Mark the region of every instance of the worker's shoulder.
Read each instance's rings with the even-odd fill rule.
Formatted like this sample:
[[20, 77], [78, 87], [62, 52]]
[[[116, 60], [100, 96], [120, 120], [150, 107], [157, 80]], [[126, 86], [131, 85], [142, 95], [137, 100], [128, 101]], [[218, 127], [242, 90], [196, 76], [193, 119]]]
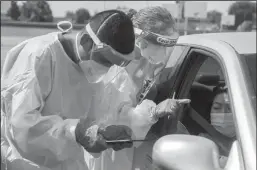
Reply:
[[35, 37], [28, 40], [25, 48], [29, 49], [29, 52], [32, 53], [41, 53], [45, 51], [51, 47], [52, 45], [58, 41], [58, 33], [54, 33], [56, 32], [52, 33], [51, 33]]

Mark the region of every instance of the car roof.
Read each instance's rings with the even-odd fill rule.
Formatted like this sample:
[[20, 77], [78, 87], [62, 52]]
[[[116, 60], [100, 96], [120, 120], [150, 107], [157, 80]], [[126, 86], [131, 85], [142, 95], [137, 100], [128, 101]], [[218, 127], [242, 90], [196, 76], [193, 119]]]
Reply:
[[216, 41], [214, 42], [220, 41], [225, 42], [229, 44], [240, 54], [251, 54], [256, 53], [256, 32], [231, 32], [227, 33], [218, 33], [198, 34], [194, 34], [190, 35], [180, 36], [177, 43], [180, 44], [199, 45], [204, 46], [211, 48], [212, 48], [210, 45], [208, 46], [204, 43], [205, 40], [212, 41]]

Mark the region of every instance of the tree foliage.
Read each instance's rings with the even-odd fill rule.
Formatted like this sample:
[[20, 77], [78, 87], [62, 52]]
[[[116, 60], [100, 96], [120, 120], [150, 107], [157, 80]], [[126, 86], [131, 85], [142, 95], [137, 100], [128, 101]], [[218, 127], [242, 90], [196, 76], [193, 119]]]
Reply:
[[221, 21], [222, 13], [218, 11], [214, 10], [211, 11], [210, 10], [207, 14], [207, 17], [210, 22], [214, 24], [218, 24], [219, 25]]
[[43, 0], [44, 1], [26, 1], [21, 8], [21, 15], [20, 19], [23, 20], [35, 22], [52, 22], [53, 20], [52, 11], [50, 7], [50, 6], [47, 1]]
[[11, 1], [11, 5], [7, 12], [7, 16], [11, 17], [13, 20], [18, 20], [19, 16], [20, 18], [21, 13], [18, 6], [16, 1]]
[[91, 16], [88, 10], [84, 8], [81, 8], [77, 10], [76, 13], [75, 22], [78, 24], [83, 24], [87, 23], [87, 22], [91, 17]]
[[229, 8], [229, 9], [228, 13], [232, 15], [235, 15], [235, 25], [230, 29], [234, 29], [234, 30], [245, 20], [245, 16], [248, 14], [252, 14], [252, 15], [256, 14], [256, 3], [251, 2], [247, 1], [238, 1], [240, 2], [236, 2], [232, 4]]
[[65, 18], [71, 21], [75, 21], [76, 17], [75, 13], [71, 11], [67, 11], [66, 14]]

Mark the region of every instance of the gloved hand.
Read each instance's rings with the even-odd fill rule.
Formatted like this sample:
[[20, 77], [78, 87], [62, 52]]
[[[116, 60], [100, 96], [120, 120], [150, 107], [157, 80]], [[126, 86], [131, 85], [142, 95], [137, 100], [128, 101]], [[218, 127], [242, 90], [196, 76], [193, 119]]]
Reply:
[[[128, 126], [122, 125], [110, 125], [103, 129], [99, 129], [98, 133], [102, 135], [105, 140], [123, 140], [128, 139], [126, 140], [131, 140], [132, 135], [132, 131]], [[133, 143], [129, 142], [127, 143], [117, 143], [107, 146], [109, 147], [116, 151], [121, 150], [125, 148], [129, 148], [133, 146]]]
[[157, 105], [155, 109], [155, 111], [154, 115], [157, 119], [164, 116], [169, 115], [170, 115], [173, 117], [171, 118], [176, 117], [177, 113], [177, 112], [179, 109], [183, 104], [187, 104], [191, 102], [191, 100], [189, 99], [167, 99]]
[[109, 146], [107, 145], [106, 140], [114, 140], [127, 139], [131, 139], [132, 134], [132, 130], [128, 127], [123, 125], [111, 125], [104, 128], [100, 128], [96, 125], [90, 126], [90, 123], [93, 123], [88, 119], [81, 119], [77, 125], [76, 129], [75, 130], [76, 142], [83, 146], [86, 151], [93, 153], [99, 153], [109, 148], [113, 148], [115, 151], [120, 150], [126, 148], [132, 147], [132, 143], [126, 144], [126, 143], [121, 145], [117, 144]]

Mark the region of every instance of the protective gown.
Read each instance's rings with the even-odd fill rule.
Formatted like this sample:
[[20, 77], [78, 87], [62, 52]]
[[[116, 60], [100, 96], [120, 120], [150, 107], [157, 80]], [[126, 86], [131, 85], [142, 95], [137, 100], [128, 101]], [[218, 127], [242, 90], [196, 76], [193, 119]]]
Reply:
[[[157, 120], [153, 119], [151, 113], [151, 108], [155, 107], [155, 103], [147, 100], [135, 108], [133, 106], [135, 102], [133, 97], [138, 90], [129, 77], [124, 69], [114, 66], [108, 72], [103, 82], [96, 84], [89, 84], [81, 68], [68, 57], [58, 39], [58, 33], [51, 33], [25, 41], [15, 47], [8, 52], [4, 66], [1, 79], [1, 147], [2, 161], [7, 162], [7, 169], [18, 170], [76, 170], [97, 169], [102, 170], [102, 168], [112, 170], [117, 169], [131, 168], [133, 156], [133, 149], [126, 149], [116, 152], [110, 149], [100, 154], [92, 154], [84, 151], [80, 145], [76, 143], [73, 134], [74, 128], [77, 123], [79, 118], [89, 117], [100, 124], [123, 124], [128, 125], [132, 128], [135, 138], [143, 138], [151, 127]], [[115, 79], [112, 78], [117, 75]]]
[[46, 35], [40, 36], [23, 42], [12, 49], [8, 52], [4, 66], [1, 79], [1, 153], [2, 161], [8, 162], [7, 169], [16, 170], [87, 170], [87, 165], [85, 164], [82, 147], [76, 143], [72, 132], [79, 118], [84, 118], [88, 116], [90, 106], [94, 89], [87, 81], [80, 67], [71, 60], [67, 55], [57, 37], [57, 33], [51, 33]]
[[[103, 89], [96, 105], [100, 104], [98, 109], [104, 109], [105, 121], [112, 121], [112, 124], [126, 124], [130, 126], [135, 134], [133, 138], [140, 139], [144, 139], [148, 132], [148, 139], [158, 139], [154, 134], [149, 133], [150, 127], [157, 121], [152, 116], [152, 108], [156, 108], [156, 104], [152, 101], [157, 95], [157, 89], [156, 85], [165, 82], [173, 75], [175, 70], [168, 69], [169, 74], [157, 74], [162, 70], [155, 66], [150, 66], [146, 58], [140, 58], [137, 60], [133, 61], [124, 69], [114, 65], [109, 71], [104, 82], [108, 84]], [[118, 151], [114, 151], [110, 149], [103, 152], [99, 158], [94, 158], [89, 156], [88, 164], [91, 170], [140, 170], [151, 169], [151, 151], [155, 140], [151, 141], [147, 141], [142, 143], [138, 142], [134, 143], [134, 148], [125, 149]], [[142, 87], [144, 80], [151, 76], [155, 71], [155, 83], [146, 97], [152, 100], [145, 99], [141, 104], [137, 105], [138, 102], [136, 97]], [[181, 121], [177, 123], [177, 134], [189, 134], [186, 128], [182, 125]], [[109, 79], [114, 76], [116, 74], [116, 78], [110, 83]], [[100, 102], [109, 103], [109, 105], [103, 104]], [[98, 111], [94, 114], [101, 113], [101, 112]], [[106, 105], [106, 108], [101, 107]]]
[[[128, 125], [132, 129], [134, 134], [133, 139], [144, 139], [147, 133], [151, 127], [157, 120], [153, 118], [151, 109], [155, 108], [156, 104], [152, 101], [148, 100], [144, 100], [141, 104], [136, 106], [136, 99], [135, 97], [139, 89], [140, 85], [135, 83], [125, 69], [117, 66], [113, 66], [109, 71], [106, 76], [102, 84], [104, 87], [99, 90], [97, 94], [92, 101], [93, 108], [90, 112], [97, 116], [97, 120], [101, 120], [103, 124], [119, 124]], [[115, 151], [111, 149], [102, 152], [101, 156], [99, 158], [95, 158], [87, 153], [85, 153], [85, 158], [90, 170], [131, 170], [133, 165], [134, 159], [134, 154], [135, 148], [127, 148], [119, 151]], [[133, 145], [136, 147], [140, 145], [140, 142]], [[113, 79], [114, 75], [117, 78]]]
[[[95, 105], [90, 112], [97, 116], [97, 120], [101, 120], [103, 124], [121, 124], [128, 125], [133, 130], [134, 134], [133, 139], [144, 139], [151, 127], [157, 120], [153, 118], [152, 114], [156, 105], [153, 101], [145, 99], [141, 104], [137, 105], [137, 101], [136, 97], [148, 73], [152, 71], [147, 65], [145, 58], [137, 61], [133, 61], [130, 65], [125, 68], [123, 68], [116, 66], [111, 67], [104, 80], [102, 86], [92, 101], [93, 105]], [[85, 158], [90, 170], [135, 170], [135, 168], [140, 168], [140, 170], [149, 169], [151, 165], [151, 161], [149, 161], [149, 155], [151, 158], [151, 151], [154, 141], [143, 142], [145, 143], [138, 142], [134, 143], [134, 148], [128, 148], [118, 151], [114, 151], [110, 149], [102, 152], [99, 158], [95, 158], [87, 153], [85, 153]], [[180, 123], [178, 123], [178, 133], [187, 133], [185, 127]], [[162, 80], [161, 77], [157, 77], [157, 81], [160, 83], [166, 80]], [[155, 96], [155, 91], [149, 96]], [[150, 138], [155, 138], [154, 136]]]

